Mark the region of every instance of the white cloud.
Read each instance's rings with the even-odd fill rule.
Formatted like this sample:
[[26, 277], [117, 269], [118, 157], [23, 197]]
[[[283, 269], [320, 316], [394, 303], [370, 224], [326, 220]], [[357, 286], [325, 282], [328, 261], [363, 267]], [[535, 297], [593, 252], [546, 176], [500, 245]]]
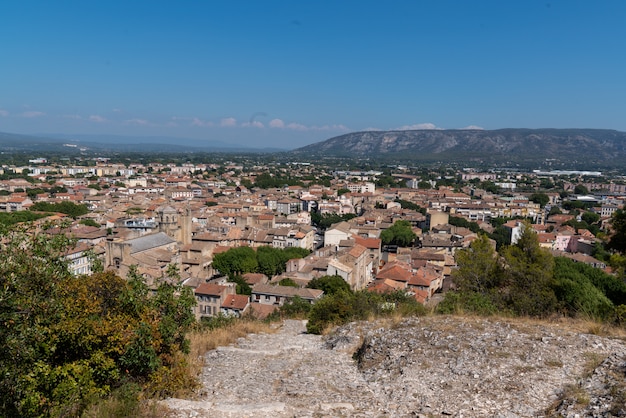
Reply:
[[435, 124], [430, 123], [419, 123], [421, 124], [405, 125], [395, 129], [396, 130], [439, 130], [444, 128], [437, 127]]
[[20, 114], [21, 117], [30, 118], [34, 118], [44, 116], [45, 114], [44, 112], [36, 111], [26, 111]]
[[374, 127], [368, 127], [364, 129], [362, 130], [364, 131], [382, 131], [382, 129]]
[[107, 121], [105, 118], [99, 115], [90, 115], [88, 119], [93, 122], [102, 123]]
[[316, 126], [312, 126], [311, 129], [316, 130], [325, 131], [329, 130], [338, 131], [346, 131], [350, 130], [344, 125], [340, 124], [339, 125], [335, 124], [334, 125], [330, 125]]
[[235, 118], [231, 117], [227, 118], [225, 118], [221, 119], [220, 125], [223, 127], [231, 127], [236, 126], [236, 124], [237, 122]]
[[117, 113], [122, 112], [122, 109], [117, 108], [113, 108], [115, 109], [112, 109], [112, 113], [113, 112]]
[[272, 128], [284, 128], [285, 126], [285, 124], [283, 120], [279, 119], [274, 119], [269, 122], [269, 126]]
[[9, 116], [9, 112], [5, 110], [0, 109], [0, 116], [5, 117]]
[[252, 120], [254, 121], [244, 123], [240, 126], [247, 127], [265, 128], [264, 124], [258, 121], [256, 121]]
[[326, 125], [319, 126], [315, 125], [309, 126], [299, 123], [294, 122], [287, 124], [281, 119], [274, 119], [269, 122], [269, 126], [273, 128], [284, 128], [292, 130], [301, 131], [349, 131], [350, 129], [344, 125], [340, 124]]
[[484, 130], [484, 128], [476, 125], [470, 125], [468, 126], [460, 129], [463, 130]]
[[289, 129], [303, 131], [309, 130], [310, 129], [306, 126], [298, 123], [291, 123], [285, 126]]
[[146, 120], [144, 119], [133, 118], [135, 119], [130, 119], [125, 121], [124, 123], [128, 125], [147, 126], [151, 124]]
[[[192, 126], [205, 127], [210, 127], [214, 125], [213, 123], [209, 121], [205, 121], [199, 118], [195, 117], [191, 118], [191, 124]], [[188, 120], [188, 118], [177, 118], [180, 120]]]

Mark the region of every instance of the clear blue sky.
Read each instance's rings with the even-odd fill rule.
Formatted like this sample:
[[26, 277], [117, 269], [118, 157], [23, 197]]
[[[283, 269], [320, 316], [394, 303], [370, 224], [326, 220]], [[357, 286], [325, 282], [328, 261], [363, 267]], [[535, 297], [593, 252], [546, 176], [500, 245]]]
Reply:
[[626, 130], [626, 1], [483, 1], [479, 0], [349, 1], [131, 1], [51, 1], [0, 1], [0, 131], [29, 134], [40, 133], [154, 135], [226, 141], [233, 144], [293, 148], [356, 130], [431, 127], [453, 129], [475, 126], [490, 129], [511, 127], [600, 128]]

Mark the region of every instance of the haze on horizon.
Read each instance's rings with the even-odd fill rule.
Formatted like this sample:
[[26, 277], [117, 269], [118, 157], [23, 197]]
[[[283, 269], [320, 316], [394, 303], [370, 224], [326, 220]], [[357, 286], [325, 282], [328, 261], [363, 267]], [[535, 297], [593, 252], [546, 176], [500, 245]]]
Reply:
[[626, 131], [624, 112], [626, 61], [626, 3], [618, 0], [604, 1], [457, 2], [451, 0], [383, 3], [370, 1], [270, 2], [120, 1], [97, 2], [32, 0], [0, 3], [0, 33], [5, 61], [0, 68], [0, 131], [24, 134], [49, 133], [179, 137], [224, 142], [239, 146], [295, 148], [345, 133], [370, 129], [555, 128], [599, 128]]

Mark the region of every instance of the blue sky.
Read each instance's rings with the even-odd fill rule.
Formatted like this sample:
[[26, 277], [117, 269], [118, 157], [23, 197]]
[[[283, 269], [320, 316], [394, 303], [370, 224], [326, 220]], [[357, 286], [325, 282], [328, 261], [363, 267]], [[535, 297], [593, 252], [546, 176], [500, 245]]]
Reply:
[[21, 1], [0, 1], [0, 131], [28, 134], [56, 133], [167, 136], [222, 141], [245, 146], [294, 148], [349, 132], [370, 129], [438, 128], [457, 129], [473, 126], [489, 129], [513, 127], [604, 128], [626, 131], [626, 1], [457, 1], [435, 0], [395, 1], [91, 1]]

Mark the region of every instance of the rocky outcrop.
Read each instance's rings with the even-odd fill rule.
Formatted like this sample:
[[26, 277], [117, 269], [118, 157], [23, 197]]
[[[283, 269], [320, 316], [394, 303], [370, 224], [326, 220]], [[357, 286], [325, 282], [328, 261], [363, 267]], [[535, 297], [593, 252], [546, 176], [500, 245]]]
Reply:
[[626, 413], [623, 407], [626, 350], [624, 341], [577, 331], [564, 323], [551, 324], [517, 320], [433, 316], [394, 321], [349, 324], [324, 337], [306, 334], [303, 321], [286, 321], [279, 332], [269, 335], [252, 335], [229, 347], [220, 348], [206, 354], [206, 366], [202, 375], [203, 389], [194, 400], [170, 399], [166, 402], [175, 417], [282, 417], [347, 416], [364, 417], [453, 416], [457, 417], [616, 416]]

